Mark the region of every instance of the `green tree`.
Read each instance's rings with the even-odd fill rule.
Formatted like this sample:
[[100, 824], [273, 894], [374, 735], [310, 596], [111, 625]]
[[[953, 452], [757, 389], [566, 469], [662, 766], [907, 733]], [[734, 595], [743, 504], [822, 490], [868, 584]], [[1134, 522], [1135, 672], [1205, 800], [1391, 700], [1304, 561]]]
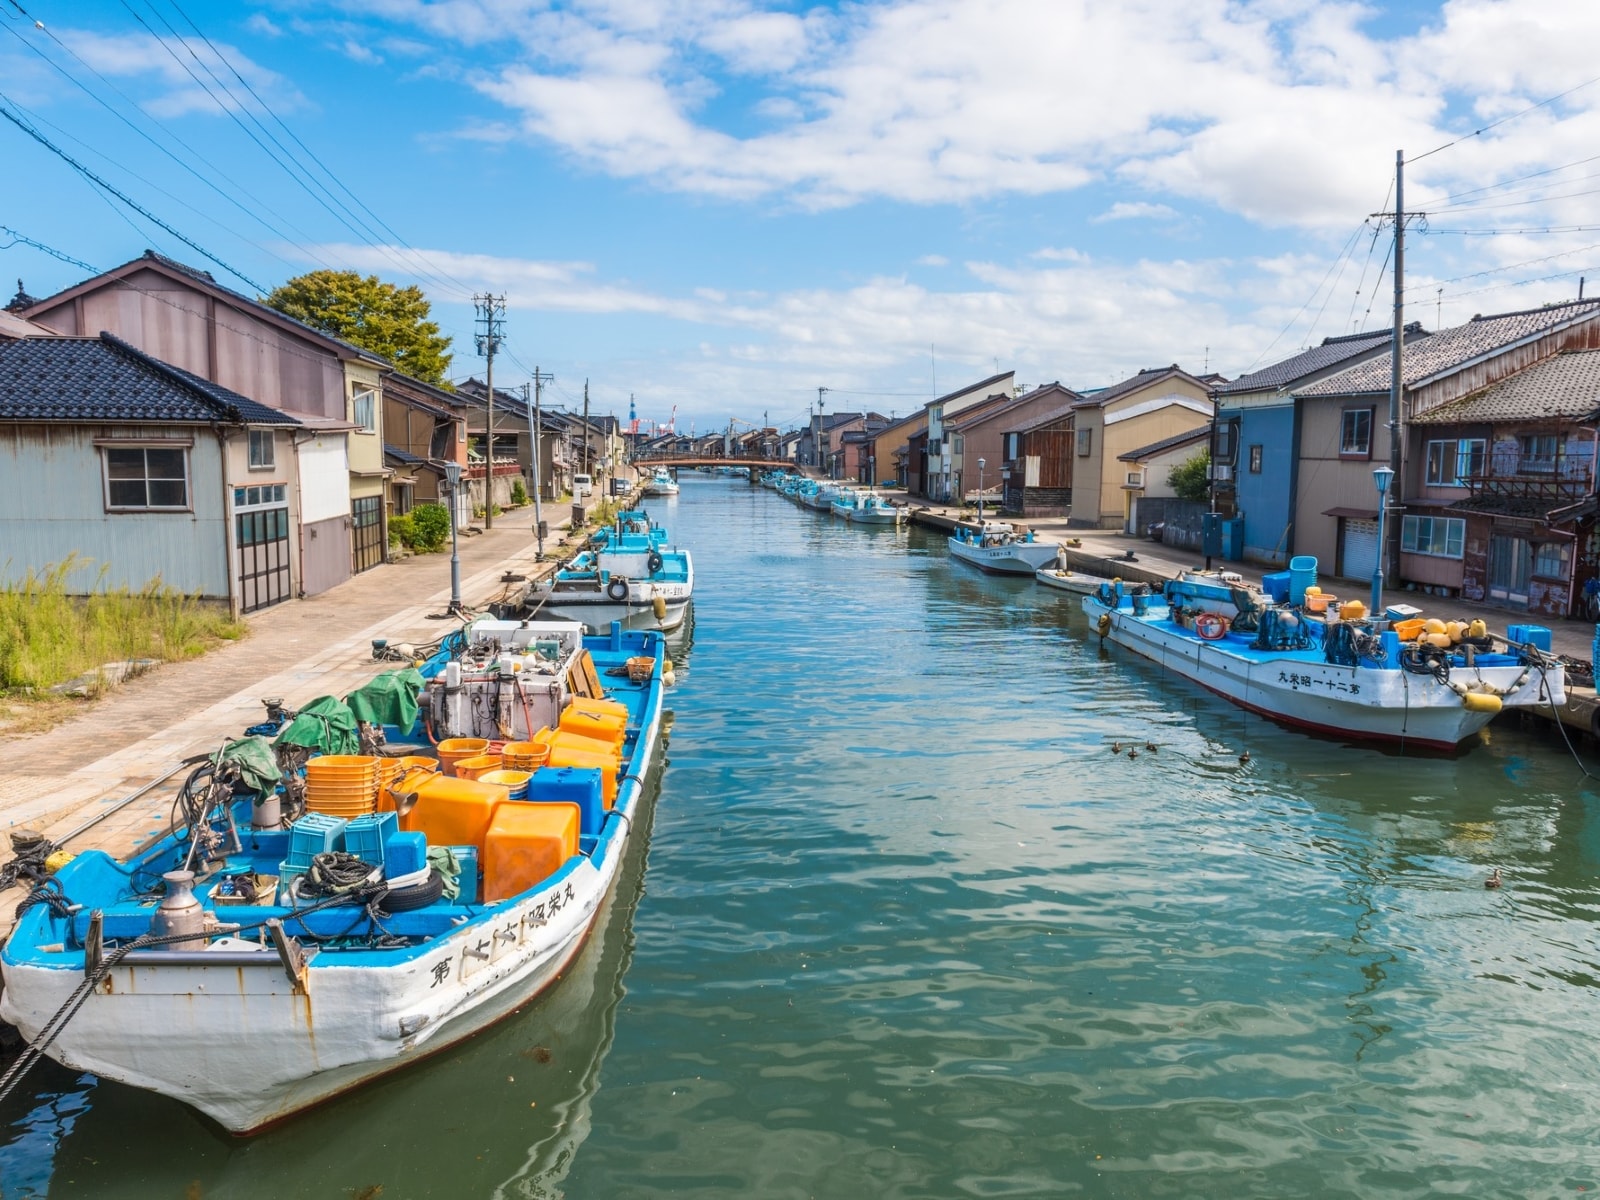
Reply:
[[1179, 499], [1191, 501], [1205, 501], [1209, 494], [1209, 475], [1210, 459], [1208, 450], [1201, 450], [1193, 456], [1171, 468], [1167, 480]]
[[312, 327], [391, 360], [399, 369], [420, 380], [448, 388], [451, 338], [441, 335], [440, 326], [430, 319], [431, 306], [418, 286], [401, 287], [354, 271], [317, 270], [291, 279], [266, 297], [266, 304]]

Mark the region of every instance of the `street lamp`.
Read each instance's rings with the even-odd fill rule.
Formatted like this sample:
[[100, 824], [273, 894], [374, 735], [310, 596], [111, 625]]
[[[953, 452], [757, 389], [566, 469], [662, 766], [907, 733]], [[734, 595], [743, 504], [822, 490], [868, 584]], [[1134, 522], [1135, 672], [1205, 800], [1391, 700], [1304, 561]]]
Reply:
[[1389, 466], [1383, 465], [1373, 469], [1374, 479], [1379, 498], [1378, 517], [1378, 551], [1372, 581], [1370, 615], [1375, 619], [1381, 610], [1382, 603], [1381, 596], [1384, 581], [1383, 562], [1385, 547], [1385, 526], [1388, 489], [1395, 473]]
[[450, 493], [450, 518], [452, 547], [451, 558], [451, 597], [449, 611], [459, 616], [462, 610], [460, 564], [457, 533], [460, 483], [462, 475], [462, 466], [455, 462], [448, 462], [444, 465], [446, 485]]
[[979, 524], [983, 522], [984, 507], [984, 472], [986, 465], [985, 458], [978, 458], [979, 478], [978, 517]]

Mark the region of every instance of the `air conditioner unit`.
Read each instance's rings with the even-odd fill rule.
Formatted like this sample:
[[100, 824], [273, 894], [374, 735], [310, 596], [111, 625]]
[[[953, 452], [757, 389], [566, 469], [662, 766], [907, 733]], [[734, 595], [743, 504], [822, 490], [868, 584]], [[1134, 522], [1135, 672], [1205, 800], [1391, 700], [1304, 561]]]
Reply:
[[1211, 468], [1211, 477], [1214, 482], [1229, 482], [1232, 478], [1232, 469], [1231, 465], [1221, 464], [1214, 464]]

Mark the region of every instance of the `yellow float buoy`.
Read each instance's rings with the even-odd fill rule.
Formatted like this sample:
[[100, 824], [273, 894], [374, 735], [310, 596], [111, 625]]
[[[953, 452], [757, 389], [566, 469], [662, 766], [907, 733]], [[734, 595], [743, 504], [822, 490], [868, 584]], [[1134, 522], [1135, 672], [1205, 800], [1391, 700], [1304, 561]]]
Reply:
[[1109, 614], [1102, 613], [1098, 618], [1097, 627], [1097, 632], [1102, 638], [1108, 635], [1112, 627], [1112, 622]]
[[1486, 692], [1468, 692], [1462, 697], [1464, 707], [1469, 711], [1482, 713], [1497, 714], [1502, 710], [1503, 704], [1500, 697]]

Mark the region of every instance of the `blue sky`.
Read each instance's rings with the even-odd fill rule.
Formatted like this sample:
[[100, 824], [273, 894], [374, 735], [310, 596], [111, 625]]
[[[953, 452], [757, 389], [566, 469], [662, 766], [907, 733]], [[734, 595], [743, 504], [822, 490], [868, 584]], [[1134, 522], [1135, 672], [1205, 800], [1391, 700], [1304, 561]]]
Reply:
[[[206, 250], [265, 287], [324, 264], [422, 284], [456, 346], [455, 374], [482, 372], [471, 341], [473, 291], [506, 293], [508, 348], [496, 378], [518, 383], [535, 364], [555, 374], [554, 399], [577, 400], [587, 377], [598, 409], [625, 413], [632, 392], [642, 417], [719, 427], [730, 418], [795, 422], [825, 385], [830, 406], [904, 412], [934, 394], [1006, 368], [1022, 382], [1091, 387], [1167, 362], [1234, 375], [1327, 336], [1388, 323], [1387, 235], [1366, 218], [1385, 206], [1396, 148], [1408, 153], [1408, 208], [1429, 211], [1408, 244], [1409, 315], [1430, 326], [1575, 296], [1579, 274], [1600, 274], [1600, 83], [1600, 5], [1576, 0], [1461, 0], [1376, 6], [1287, 0], [903, 0], [811, 5], [753, 0], [360, 0], [320, 4], [131, 0], [0, 0], [0, 95], [44, 135]], [[250, 290], [177, 238], [109, 199], [11, 123], [0, 123], [0, 155], [9, 176], [0, 225], [100, 269], [154, 247]], [[0, 274], [43, 296], [85, 273], [19, 241], [5, 248]], [[298, 185], [280, 163], [292, 153], [324, 190]]]

